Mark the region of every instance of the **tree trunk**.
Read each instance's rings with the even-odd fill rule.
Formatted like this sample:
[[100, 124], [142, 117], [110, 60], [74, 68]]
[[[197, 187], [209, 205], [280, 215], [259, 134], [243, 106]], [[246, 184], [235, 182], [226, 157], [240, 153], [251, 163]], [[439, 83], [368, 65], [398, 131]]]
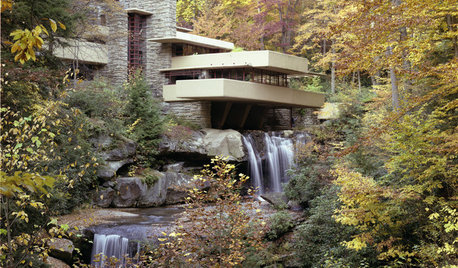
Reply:
[[323, 39], [323, 49], [322, 51], [323, 57], [326, 53], [326, 39]]
[[[404, 57], [403, 64], [403, 69], [407, 72], [405, 73], [409, 73], [411, 69], [411, 63], [408, 59], [407, 61], [408, 51], [403, 50], [403, 59]], [[406, 78], [404, 83], [405, 91], [406, 92], [411, 93], [412, 89], [412, 83], [410, 79]], [[400, 30], [400, 32], [401, 40], [403, 41], [407, 40], [407, 29], [406, 27], [402, 27]], [[405, 76], [408, 77], [408, 76], [409, 75]]]
[[358, 85], [359, 92], [361, 92], [362, 87], [361, 86], [361, 81], [360, 72], [358, 69], [357, 73]]
[[331, 66], [331, 93], [334, 95], [336, 93], [335, 84], [336, 77], [335, 70], [335, 63], [334, 56], [335, 50], [333, 46], [334, 45], [334, 41], [332, 41], [331, 48], [332, 57]]
[[[397, 82], [397, 78], [395, 72], [394, 66], [390, 66], [390, 78], [391, 82], [392, 100], [392, 104], [393, 108], [395, 111], [399, 110], [400, 107], [399, 102], [399, 95]], [[390, 45], [387, 49], [387, 55], [388, 57], [392, 55], [392, 49]]]
[[[263, 32], [260, 39], [261, 47], [262, 51], [263, 50], [265, 49], [264, 36], [264, 30]], [[257, 0], [257, 9], [259, 15], [261, 12], [259, 0]]]
[[[449, 14], [447, 14], [446, 17], [447, 25], [450, 32], [452, 32], [456, 31], [456, 27], [455, 24], [456, 18], [453, 16]], [[457, 58], [458, 56], [458, 37], [456, 36], [454, 36], [452, 40], [453, 44], [454, 52], [454, 57]]]

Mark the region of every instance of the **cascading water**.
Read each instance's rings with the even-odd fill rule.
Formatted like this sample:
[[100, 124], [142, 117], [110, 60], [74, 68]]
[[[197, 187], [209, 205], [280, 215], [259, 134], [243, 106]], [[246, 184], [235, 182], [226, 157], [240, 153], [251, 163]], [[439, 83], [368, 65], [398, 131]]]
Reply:
[[266, 164], [268, 168], [269, 172], [268, 176], [268, 180], [271, 187], [270, 191], [275, 192], [282, 192], [282, 183], [288, 182], [287, 171], [293, 162], [294, 156], [294, 149], [292, 140], [288, 138], [284, 138], [276, 135], [269, 136], [266, 132], [265, 136], [266, 152]]
[[109, 262], [109, 258], [116, 258], [117, 267], [124, 267], [126, 264], [126, 257], [132, 259], [139, 250], [139, 244], [136, 242], [130, 242], [129, 244], [129, 239], [118, 235], [112, 235], [94, 234], [94, 244], [93, 246], [91, 264], [95, 267], [105, 267], [105, 263]]
[[113, 267], [110, 262], [110, 258], [114, 257], [117, 261], [115, 267], [131, 267], [130, 263], [136, 263], [138, 260], [136, 254], [140, 252], [140, 243], [158, 243], [158, 238], [163, 236], [164, 232], [169, 233], [172, 227], [174, 221], [178, 214], [182, 212], [182, 208], [145, 208], [143, 209], [137, 209], [115, 210], [120, 216], [113, 218], [111, 222], [90, 227], [90, 229], [94, 234], [93, 244], [91, 256], [91, 267]]
[[[282, 183], [286, 183], [288, 180], [287, 170], [289, 170], [294, 162], [295, 148], [293, 141], [293, 139], [280, 136], [279, 134], [274, 133], [271, 135], [265, 133], [264, 137], [265, 149], [263, 153], [265, 157], [265, 164], [263, 169], [261, 157], [259, 152], [256, 151], [254, 138], [249, 134], [242, 138], [248, 151], [248, 158], [250, 173], [252, 180], [253, 186], [258, 189], [258, 194], [262, 194], [266, 192], [282, 192]], [[296, 146], [300, 143], [306, 143], [308, 139], [308, 135], [304, 134], [297, 134]]]
[[258, 190], [258, 194], [263, 194], [264, 192], [263, 178], [262, 165], [262, 161], [254, 146], [254, 141], [252, 136], [250, 135], [245, 136], [242, 136], [244, 142], [246, 146], [248, 153], [248, 160], [251, 179], [252, 177], [253, 187]]

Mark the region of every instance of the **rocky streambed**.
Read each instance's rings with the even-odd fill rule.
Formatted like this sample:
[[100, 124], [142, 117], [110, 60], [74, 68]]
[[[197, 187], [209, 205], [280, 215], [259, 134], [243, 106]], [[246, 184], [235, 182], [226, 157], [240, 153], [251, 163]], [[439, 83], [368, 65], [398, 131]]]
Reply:
[[[136, 154], [136, 144], [127, 138], [99, 137], [91, 141], [99, 151], [104, 163], [100, 168], [98, 174], [100, 185], [93, 195], [93, 205], [98, 208], [80, 210], [72, 214], [63, 216], [59, 219], [59, 224], [67, 224], [71, 228], [76, 227], [83, 236], [72, 241], [63, 241], [71, 248], [75, 247], [80, 248], [84, 263], [90, 263], [95, 251], [117, 248], [132, 248], [133, 242], [155, 243], [163, 232], [168, 233], [173, 231], [175, 221], [183, 210], [180, 204], [184, 202], [190, 189], [194, 188], [193, 175], [198, 174], [203, 165], [208, 163], [213, 156], [221, 155], [237, 165], [239, 170], [253, 177], [248, 167], [258, 165], [260, 181], [263, 177], [272, 179], [271, 170], [287, 170], [292, 158], [288, 151], [293, 152], [298, 144], [306, 142], [307, 134], [285, 131], [273, 133], [253, 132], [242, 134], [233, 130], [202, 129], [190, 133], [186, 139], [176, 139], [165, 135], [160, 145], [158, 158], [162, 165], [156, 169], [140, 175], [129, 176], [129, 165], [135, 164]], [[280, 196], [263, 196], [266, 201], [274, 203], [278, 200], [285, 204], [289, 202], [279, 192]], [[262, 193], [266, 195], [274, 189], [270, 181], [266, 180], [262, 185]], [[273, 213], [271, 206], [264, 202], [263, 213], [267, 217]], [[286, 147], [274, 141], [273, 137], [291, 140]], [[250, 154], [247, 146], [256, 154], [255, 160]], [[108, 253], [115, 255], [123, 255], [122, 251]], [[279, 183], [283, 183], [286, 178], [277, 178]], [[266, 150], [271, 145], [279, 148]], [[250, 138], [250, 144], [247, 143], [245, 137]], [[284, 165], [281, 159], [287, 159]], [[278, 160], [274, 165], [272, 159]], [[280, 145], [286, 148], [280, 150]], [[285, 149], [288, 154], [282, 153]], [[291, 203], [288, 207], [294, 207]]]

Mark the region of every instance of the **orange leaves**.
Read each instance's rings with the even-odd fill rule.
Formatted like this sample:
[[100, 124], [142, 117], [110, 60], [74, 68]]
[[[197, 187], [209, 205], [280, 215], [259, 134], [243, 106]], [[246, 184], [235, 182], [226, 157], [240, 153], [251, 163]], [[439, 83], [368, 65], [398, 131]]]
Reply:
[[11, 0], [1, 0], [1, 13], [2, 13], [6, 10], [12, 10], [13, 1]]
[[175, 266], [184, 263], [193, 266], [197, 265], [205, 267], [231, 267], [239, 265], [245, 260], [248, 251], [258, 249], [262, 246], [263, 226], [260, 211], [253, 202], [242, 202], [240, 191], [243, 184], [248, 178], [242, 174], [237, 177], [234, 173], [235, 166], [226, 162], [220, 156], [212, 160], [212, 165], [207, 165], [200, 175], [195, 176], [195, 187], [189, 190], [185, 215], [177, 224], [178, 228], [173, 233], [165, 234], [158, 240], [163, 243], [157, 253], [158, 255], [156, 261], [161, 265]]

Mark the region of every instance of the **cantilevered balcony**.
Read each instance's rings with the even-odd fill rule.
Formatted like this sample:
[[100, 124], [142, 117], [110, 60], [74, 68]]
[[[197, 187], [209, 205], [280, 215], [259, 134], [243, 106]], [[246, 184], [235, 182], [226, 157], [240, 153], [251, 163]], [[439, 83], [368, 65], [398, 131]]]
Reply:
[[233, 80], [231, 79], [218, 78], [216, 79], [208, 79], [182, 80], [176, 81], [176, 84], [164, 86], [163, 95], [165, 101], [168, 102], [206, 100], [217, 101], [247, 102], [255, 104], [267, 104], [290, 107], [321, 107], [324, 102], [324, 95], [319, 93], [303, 91], [285, 87], [264, 84], [246, 81]]
[[75, 39], [65, 39], [66, 46], [60, 46], [56, 45], [54, 48], [53, 53], [56, 57], [67, 60], [78, 60], [84, 63], [105, 65], [108, 64], [108, 50], [106, 45], [98, 43]]
[[205, 69], [238, 68], [254, 68], [277, 72], [289, 75], [303, 74], [308, 72], [308, 63], [307, 59], [300, 57], [285, 54], [277, 52], [264, 50], [265, 51], [251, 51], [235, 52], [211, 54], [207, 54], [173, 57], [171, 66], [172, 67], [161, 71], [168, 72], [180, 70]]

